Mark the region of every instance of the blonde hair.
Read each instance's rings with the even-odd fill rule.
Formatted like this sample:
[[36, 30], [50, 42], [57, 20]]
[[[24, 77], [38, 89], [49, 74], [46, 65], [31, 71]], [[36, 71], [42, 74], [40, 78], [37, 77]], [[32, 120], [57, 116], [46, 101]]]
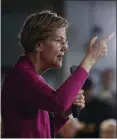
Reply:
[[116, 120], [114, 119], [109, 119], [102, 121], [102, 123], [100, 125], [100, 129], [106, 129], [110, 126], [112, 126], [116, 127]]
[[35, 46], [38, 41], [41, 40], [45, 40], [52, 35], [52, 33], [53, 29], [57, 29], [61, 27], [65, 27], [66, 29], [68, 28], [68, 24], [67, 20], [62, 17], [57, 15], [57, 14], [52, 12], [48, 10], [44, 10], [38, 13], [32, 14], [27, 17], [25, 22], [24, 23], [22, 27], [18, 37], [19, 37], [19, 41], [20, 45], [24, 48], [25, 52], [31, 52], [35, 50]]

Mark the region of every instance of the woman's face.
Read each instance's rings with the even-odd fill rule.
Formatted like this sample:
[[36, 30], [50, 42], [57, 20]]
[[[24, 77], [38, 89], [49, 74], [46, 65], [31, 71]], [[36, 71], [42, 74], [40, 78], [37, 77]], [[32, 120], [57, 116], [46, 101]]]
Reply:
[[51, 37], [46, 40], [42, 42], [42, 45], [40, 45], [41, 49], [40, 56], [41, 62], [49, 68], [56, 67], [60, 67], [62, 66], [63, 58], [63, 57], [65, 53], [68, 49], [67, 47], [66, 34], [66, 29], [64, 28], [60, 28], [54, 31], [53, 32]]

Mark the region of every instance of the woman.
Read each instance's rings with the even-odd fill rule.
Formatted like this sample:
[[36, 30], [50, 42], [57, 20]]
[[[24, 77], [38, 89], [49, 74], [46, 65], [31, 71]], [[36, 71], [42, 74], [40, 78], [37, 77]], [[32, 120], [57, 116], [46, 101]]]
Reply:
[[114, 36], [112, 35], [103, 40], [96, 43], [96, 48], [95, 46], [96, 36], [92, 39], [87, 53], [85, 57], [81, 63], [70, 77], [56, 90], [52, 89], [44, 80], [41, 75], [46, 71], [51, 68], [60, 68], [62, 65], [63, 57], [65, 53], [68, 49], [67, 42], [66, 33], [68, 26], [68, 24], [66, 20], [56, 14], [49, 11], [42, 11], [42, 12], [34, 14], [28, 17], [25, 22], [21, 30], [20, 35], [20, 45], [24, 48], [25, 54], [19, 58], [18, 62], [14, 66], [11, 72], [6, 78], [3, 85], [2, 92], [2, 117], [4, 133], [3, 137], [30, 138], [36, 138], [40, 137], [43, 138], [47, 138], [51, 137], [50, 132], [50, 124], [49, 119], [48, 112], [52, 112], [54, 116], [53, 123], [54, 121], [54, 129], [56, 133], [65, 123], [68, 120], [72, 103], [78, 105], [79, 101], [77, 95], [86, 79], [91, 68], [97, 60], [99, 58], [106, 55], [107, 51], [106, 41], [110, 40]]

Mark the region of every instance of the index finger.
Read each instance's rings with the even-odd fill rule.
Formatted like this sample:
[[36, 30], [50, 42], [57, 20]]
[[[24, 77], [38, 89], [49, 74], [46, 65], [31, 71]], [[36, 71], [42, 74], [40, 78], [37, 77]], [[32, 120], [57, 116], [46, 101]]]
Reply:
[[102, 40], [102, 42], [108, 42], [109, 40], [113, 40], [112, 39], [115, 35], [114, 31], [113, 33], [109, 35], [109, 36]]

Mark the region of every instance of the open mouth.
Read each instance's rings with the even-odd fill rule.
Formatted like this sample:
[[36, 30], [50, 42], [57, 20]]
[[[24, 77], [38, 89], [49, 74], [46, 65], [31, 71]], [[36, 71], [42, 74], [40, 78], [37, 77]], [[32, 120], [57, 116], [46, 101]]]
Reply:
[[63, 60], [63, 55], [59, 55], [57, 56], [59, 60]]

